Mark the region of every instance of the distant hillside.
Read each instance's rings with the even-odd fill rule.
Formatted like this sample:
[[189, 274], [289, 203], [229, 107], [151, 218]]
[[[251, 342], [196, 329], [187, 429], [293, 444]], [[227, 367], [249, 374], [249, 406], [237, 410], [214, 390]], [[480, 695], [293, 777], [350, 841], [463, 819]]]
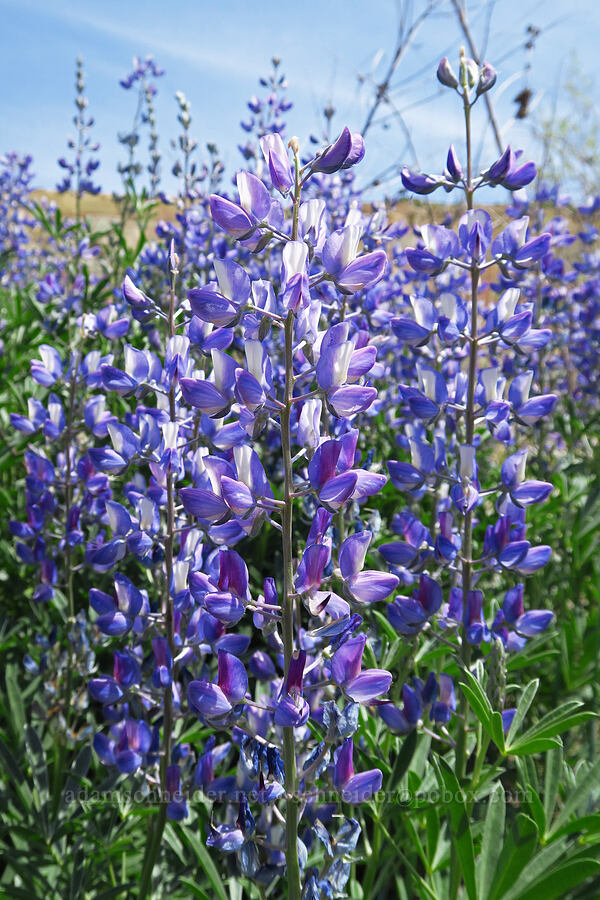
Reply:
[[[89, 217], [95, 227], [102, 227], [119, 218], [118, 209], [112, 195], [101, 193], [97, 195], [85, 194], [82, 199], [82, 212], [85, 217]], [[45, 190], [37, 189], [32, 192], [32, 197], [39, 203], [44, 197], [58, 206], [64, 216], [71, 217], [75, 216], [76, 208], [76, 200], [75, 193], [71, 191], [62, 193], [52, 190]], [[176, 210], [175, 206], [158, 202], [153, 218], [157, 221], [161, 219], [170, 221], [174, 220]]]
[[[441, 223], [449, 213], [456, 219], [463, 210], [462, 205], [431, 203], [427, 199], [413, 198], [398, 201], [387, 209], [391, 221], [404, 221], [411, 226], [426, 223]], [[111, 194], [101, 194], [95, 196], [85, 195], [82, 199], [82, 211], [84, 216], [90, 218], [94, 226], [102, 228], [119, 218], [117, 206]], [[57, 204], [65, 216], [75, 216], [75, 194], [71, 192], [60, 193], [56, 191], [34, 190], [31, 195], [39, 202], [44, 197]], [[152, 218], [156, 222], [160, 220], [174, 221], [177, 209], [174, 205], [159, 202]], [[492, 216], [495, 230], [503, 227], [508, 221], [505, 211], [505, 205], [501, 203], [486, 206]], [[572, 218], [568, 210], [560, 209], [555, 212]]]

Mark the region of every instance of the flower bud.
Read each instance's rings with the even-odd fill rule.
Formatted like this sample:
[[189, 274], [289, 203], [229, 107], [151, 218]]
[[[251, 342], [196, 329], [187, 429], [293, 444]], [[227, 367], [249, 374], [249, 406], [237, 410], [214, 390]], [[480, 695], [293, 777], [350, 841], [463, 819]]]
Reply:
[[443, 57], [438, 66], [437, 73], [437, 77], [441, 84], [450, 88], [457, 88], [459, 83], [457, 78], [451, 66], [447, 57]]
[[460, 80], [462, 84], [466, 84], [470, 88], [474, 87], [478, 82], [479, 78], [479, 68], [476, 62], [472, 59], [461, 54], [460, 69]]
[[479, 74], [479, 80], [477, 85], [476, 94], [478, 96], [490, 90], [496, 82], [497, 78], [497, 71], [488, 63], [484, 61]]
[[457, 156], [453, 145], [450, 145], [447, 157], [446, 166], [446, 172], [450, 179], [455, 182], [460, 181], [463, 176], [463, 170]]

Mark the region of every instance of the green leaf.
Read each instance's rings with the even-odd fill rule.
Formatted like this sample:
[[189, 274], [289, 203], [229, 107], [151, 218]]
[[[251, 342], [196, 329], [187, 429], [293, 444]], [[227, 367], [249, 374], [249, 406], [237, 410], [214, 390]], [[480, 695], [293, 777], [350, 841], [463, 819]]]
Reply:
[[80, 896], [85, 874], [85, 854], [83, 849], [80, 845], [70, 849], [70, 857], [72, 868], [69, 886], [69, 900], [77, 900]]
[[92, 758], [92, 752], [90, 746], [84, 746], [79, 752], [67, 777], [62, 794], [59, 808], [59, 812], [62, 813], [71, 805], [75, 794], [80, 787], [89, 770]]
[[590, 711], [578, 711], [583, 704], [577, 700], [572, 700], [549, 712], [535, 725], [522, 735], [521, 741], [537, 738], [548, 737], [558, 735], [592, 718], [596, 718], [596, 714]]
[[560, 812], [549, 831], [548, 835], [555, 835], [567, 822], [572, 814], [576, 811], [579, 806], [587, 803], [589, 799], [590, 786], [598, 784], [600, 777], [600, 759], [599, 757], [591, 768], [583, 766], [579, 771], [576, 785], [566, 798], [563, 806]]
[[547, 873], [549, 868], [564, 854], [567, 846], [565, 841], [557, 842], [544, 848], [531, 859], [511, 889], [504, 895], [503, 900], [515, 900], [522, 895], [524, 891], [529, 890], [534, 886], [537, 881]]
[[502, 718], [500, 712], [497, 711], [492, 713], [489, 725], [489, 729], [492, 739], [502, 754], [505, 755], [506, 751], [504, 738]]
[[452, 841], [455, 847], [461, 865], [462, 875], [469, 900], [477, 900], [475, 873], [474, 850], [465, 798], [457, 778], [444, 758], [433, 759], [440, 785], [444, 793], [448, 792], [452, 798], [449, 804], [450, 816], [450, 823], [449, 828]]
[[545, 819], [547, 826], [550, 824], [554, 812], [562, 770], [563, 762], [563, 757], [562, 748], [558, 748], [547, 753], [544, 778], [544, 809]]
[[528, 799], [527, 804], [529, 811], [537, 826], [540, 835], [544, 835], [546, 830], [546, 819], [543, 805], [538, 794], [530, 783], [526, 783], [526, 790]]
[[6, 667], [5, 680], [6, 690], [10, 714], [10, 720], [11, 728], [18, 744], [21, 741], [25, 727], [26, 720], [21, 690], [18, 683], [17, 671], [16, 665], [12, 664]]
[[384, 615], [380, 612], [373, 609], [372, 614], [379, 626], [380, 631], [392, 642], [397, 641], [398, 634]]
[[497, 870], [498, 876], [493, 885], [488, 900], [496, 900], [501, 897], [516, 880], [529, 861], [536, 847], [538, 836], [537, 827], [532, 819], [521, 813], [516, 818], [510, 831], [504, 839], [504, 845], [498, 861]]
[[491, 704], [485, 692], [477, 679], [472, 676], [470, 672], [463, 671], [462, 675], [468, 678], [468, 682], [460, 682], [460, 687], [464, 692], [469, 704], [488, 736], [494, 743], [503, 755], [505, 754], [505, 745], [501, 713], [493, 711]]
[[32, 772], [32, 777], [37, 794], [37, 802], [36, 806], [44, 835], [48, 835], [48, 811], [49, 797], [47, 764], [44, 750], [40, 739], [34, 728], [27, 726], [25, 730], [25, 741]]
[[134, 890], [137, 884], [131, 883], [127, 883], [109, 889], [94, 897], [94, 900], [111, 900], [111, 898], [116, 897], [126, 892], [129, 896]]
[[191, 895], [195, 897], [199, 900], [211, 900], [208, 894], [207, 894], [195, 883], [193, 879], [185, 877], [179, 878], [179, 883], [185, 886], [191, 893]]
[[466, 669], [461, 672], [466, 681], [460, 683], [475, 714], [483, 726], [487, 730], [493, 711], [491, 704], [486, 694], [478, 680]]
[[568, 822], [554, 834], [555, 839], [564, 835], [584, 832], [589, 835], [600, 834], [600, 812], [577, 818]]
[[396, 788], [409, 767], [417, 746], [418, 735], [416, 729], [413, 729], [404, 740], [394, 763], [389, 782], [389, 790], [392, 791]]
[[518, 732], [522, 724], [536, 694], [539, 686], [539, 679], [535, 679], [527, 684], [522, 693], [517, 706], [515, 714], [506, 738], [506, 742], [509, 747]]
[[488, 806], [483, 832], [482, 847], [477, 869], [477, 897], [484, 900], [488, 897], [493, 881], [504, 838], [505, 814], [505, 796], [502, 784], [498, 782], [489, 797]]
[[583, 885], [586, 880], [600, 872], [600, 861], [593, 859], [580, 859], [576, 861], [568, 862], [549, 872], [532, 887], [519, 894], [514, 896], [514, 900], [564, 900], [571, 888]]
[[227, 900], [225, 889], [218, 870], [206, 847], [201, 842], [192, 830], [180, 825], [175, 829], [183, 841], [192, 849], [196, 856], [200, 866], [208, 878], [218, 900]]
[[519, 756], [534, 754], [562, 747], [562, 742], [559, 737], [535, 738], [527, 741], [524, 736], [521, 741], [507, 749], [507, 753]]

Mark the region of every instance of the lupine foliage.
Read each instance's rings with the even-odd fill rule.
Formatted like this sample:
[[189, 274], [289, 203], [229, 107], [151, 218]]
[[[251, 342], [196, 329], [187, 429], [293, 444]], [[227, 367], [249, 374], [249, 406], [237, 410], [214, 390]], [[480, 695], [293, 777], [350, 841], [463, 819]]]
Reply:
[[[3, 410], [2, 495], [11, 514], [5, 581], [2, 814], [5, 896], [111, 897], [476, 898], [595, 897], [598, 893], [600, 824], [596, 730], [599, 634], [597, 373], [600, 329], [597, 197], [578, 207], [534, 183], [536, 166], [511, 147], [479, 173], [473, 170], [471, 108], [495, 84], [496, 72], [461, 55], [457, 68], [442, 59], [437, 78], [461, 102], [465, 126], [465, 147], [450, 146], [441, 174], [401, 170], [406, 192], [453, 194], [443, 224], [403, 225], [384, 204], [368, 202], [356, 185], [365, 142], [346, 127], [327, 146], [288, 135], [291, 105], [278, 59], [248, 106], [242, 168], [229, 186], [215, 145], [199, 160], [188, 100], [178, 93], [177, 198], [160, 194], [161, 158], [153, 98], [162, 72], [150, 58], [137, 61], [121, 87], [138, 95], [133, 127], [118, 138], [127, 151], [117, 223], [96, 232], [81, 213], [98, 160], [78, 60], [72, 157], [59, 160], [77, 200], [75, 220], [31, 198], [30, 159], [2, 158], [1, 280], [7, 341], [1, 363], [10, 395]], [[482, 188], [509, 191], [509, 207], [475, 205]], [[158, 195], [174, 209], [173, 221], [154, 221]], [[147, 161], [137, 155], [143, 130], [148, 132]]]

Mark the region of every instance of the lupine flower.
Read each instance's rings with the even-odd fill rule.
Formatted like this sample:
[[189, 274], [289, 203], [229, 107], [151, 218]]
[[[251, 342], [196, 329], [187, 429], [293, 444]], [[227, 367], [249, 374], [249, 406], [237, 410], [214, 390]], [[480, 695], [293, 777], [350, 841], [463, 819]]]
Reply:
[[300, 727], [306, 723], [310, 711], [308, 703], [302, 696], [304, 667], [306, 662], [306, 652], [302, 650], [291, 659], [287, 676], [282, 686], [280, 697], [275, 708], [274, 721], [276, 725], [291, 727]]
[[342, 169], [348, 168], [360, 162], [364, 156], [365, 151], [364, 142], [361, 135], [357, 133], [352, 134], [346, 126], [336, 141], [319, 154], [312, 165], [312, 171], [331, 174]]
[[438, 611], [442, 603], [442, 590], [437, 581], [425, 574], [421, 574], [418, 587], [412, 597], [402, 596], [397, 596], [393, 602], [387, 606], [387, 615], [390, 622], [399, 633], [407, 635], [417, 634], [423, 627], [429, 618]]
[[375, 669], [360, 670], [366, 639], [364, 634], [345, 642], [333, 655], [331, 662], [331, 676], [333, 681], [343, 689], [345, 695], [355, 702], [364, 703], [370, 703], [374, 698], [388, 692], [392, 681], [392, 675], [385, 670]]
[[218, 675], [216, 683], [204, 681], [191, 681], [188, 686], [188, 701], [191, 709], [205, 720], [222, 720], [228, 717], [235, 707], [244, 699], [248, 686], [247, 675], [243, 663], [233, 655], [224, 651], [218, 651]]
[[359, 774], [354, 774], [353, 759], [353, 739], [348, 737], [334, 755], [333, 785], [339, 790], [344, 802], [355, 803], [365, 802], [381, 789], [382, 781], [382, 774], [380, 770], [376, 769], [366, 771]]
[[339, 551], [339, 558], [340, 568], [347, 594], [352, 600], [364, 603], [378, 602], [389, 596], [399, 583], [398, 577], [392, 574], [371, 570], [362, 571], [368, 547], [372, 537], [371, 532], [365, 531], [349, 536], [341, 545]]
[[239, 317], [241, 310], [247, 302], [250, 296], [251, 288], [250, 279], [242, 267], [230, 260], [215, 260], [213, 264], [217, 276], [218, 284], [211, 282], [202, 288], [193, 288], [188, 291], [188, 298], [193, 313], [205, 322], [209, 322], [218, 327], [229, 326], [235, 324]]

